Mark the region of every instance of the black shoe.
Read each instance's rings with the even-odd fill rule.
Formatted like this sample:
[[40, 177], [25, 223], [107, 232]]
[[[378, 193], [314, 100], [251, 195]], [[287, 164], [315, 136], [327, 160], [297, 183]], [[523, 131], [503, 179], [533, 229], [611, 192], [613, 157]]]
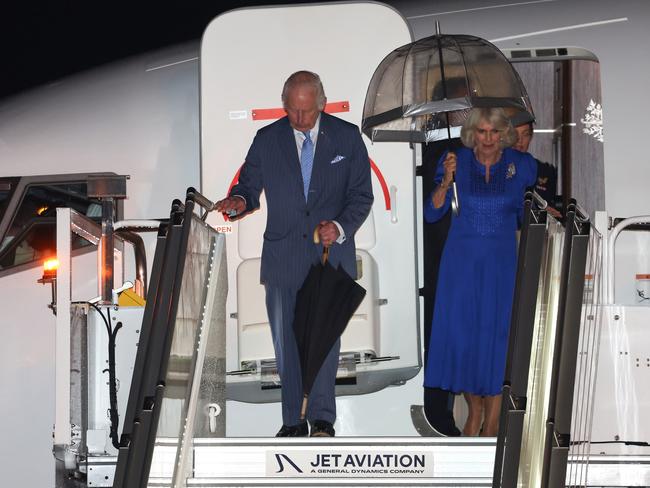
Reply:
[[431, 428], [435, 431], [435, 435], [447, 437], [454, 437], [462, 435], [460, 431], [456, 426], [453, 415], [453, 408], [454, 394], [446, 390], [439, 388], [434, 388], [424, 387], [424, 402], [423, 411], [425, 419]]
[[461, 432], [456, 426], [456, 425], [450, 422], [439, 425], [433, 425], [432, 423], [432, 428], [440, 433], [443, 437], [454, 437], [461, 436]]
[[308, 426], [307, 422], [303, 422], [292, 426], [283, 425], [276, 435], [276, 437], [307, 437], [309, 433]]
[[316, 420], [311, 423], [311, 432], [310, 437], [335, 437], [335, 431], [332, 423], [322, 420]]
[[433, 421], [428, 418], [425, 410], [424, 415], [425, 420], [429, 423], [430, 426], [437, 435], [443, 437], [454, 437], [461, 436], [461, 432], [456, 426], [453, 420], [453, 416], [448, 416], [442, 419], [437, 419]]

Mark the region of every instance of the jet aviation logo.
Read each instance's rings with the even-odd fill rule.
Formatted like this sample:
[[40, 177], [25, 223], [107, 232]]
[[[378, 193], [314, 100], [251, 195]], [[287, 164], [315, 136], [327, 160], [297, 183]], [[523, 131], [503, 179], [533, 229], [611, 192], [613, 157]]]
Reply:
[[266, 451], [266, 476], [287, 478], [314, 477], [433, 477], [433, 456], [427, 452], [415, 452], [399, 451], [391, 452], [367, 450], [314, 450], [302, 448], [297, 449], [290, 448], [277, 451], [270, 449]]
[[275, 456], [279, 469], [275, 473], [281, 473], [284, 471], [285, 467], [282, 460], [283, 459], [298, 473], [303, 473], [302, 469], [301, 469], [285, 454], [280, 454], [276, 453]]

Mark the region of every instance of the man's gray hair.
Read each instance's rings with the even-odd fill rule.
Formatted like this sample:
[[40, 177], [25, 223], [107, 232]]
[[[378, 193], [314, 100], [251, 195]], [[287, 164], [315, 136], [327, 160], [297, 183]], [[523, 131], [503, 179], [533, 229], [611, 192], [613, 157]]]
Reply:
[[322, 111], [325, 107], [326, 99], [322, 83], [318, 74], [304, 70], [296, 72], [289, 76], [284, 85], [281, 96], [283, 104], [286, 106], [287, 97], [290, 90], [300, 85], [307, 85], [311, 86], [316, 90], [318, 109]]
[[505, 112], [502, 108], [473, 108], [463, 124], [461, 131], [461, 140], [464, 145], [469, 148], [474, 148], [475, 144], [475, 130], [482, 120], [487, 122], [500, 132], [499, 144], [501, 148], [512, 146], [517, 140], [517, 134]]

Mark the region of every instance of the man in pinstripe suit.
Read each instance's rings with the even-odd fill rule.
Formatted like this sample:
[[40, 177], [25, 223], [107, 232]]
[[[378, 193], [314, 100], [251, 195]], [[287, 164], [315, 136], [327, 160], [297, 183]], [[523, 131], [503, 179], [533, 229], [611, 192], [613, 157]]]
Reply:
[[[323, 112], [327, 100], [318, 74], [299, 70], [288, 78], [283, 88], [282, 99], [287, 116], [259, 130], [249, 150], [237, 184], [226, 198], [216, 203], [214, 209], [241, 217], [258, 208], [261, 191], [265, 192], [268, 214], [261, 261], [261, 281], [265, 285], [267, 310], [271, 326], [275, 353], [282, 386], [282, 408], [283, 424], [277, 435], [283, 437], [307, 436], [309, 428], [306, 422], [300, 420], [302, 393], [299, 359], [292, 327], [296, 295], [312, 264], [318, 262], [323, 248], [312, 243], [313, 231], [317, 229], [322, 245], [330, 247], [329, 261], [335, 267], [340, 264], [350, 276], [356, 277], [356, 264], [354, 235], [369, 213], [373, 201], [369, 161], [358, 127]], [[336, 416], [335, 382], [340, 346], [340, 339], [331, 350], [318, 375], [310, 395], [307, 413], [312, 436], [333, 436]]]

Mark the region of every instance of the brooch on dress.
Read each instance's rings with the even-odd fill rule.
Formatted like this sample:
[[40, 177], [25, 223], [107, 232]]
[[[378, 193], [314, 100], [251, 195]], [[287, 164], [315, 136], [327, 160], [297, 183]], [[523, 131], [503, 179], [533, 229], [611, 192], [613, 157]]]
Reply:
[[516, 173], [516, 168], [514, 163], [510, 163], [507, 168], [506, 177], [506, 179], [511, 179]]

